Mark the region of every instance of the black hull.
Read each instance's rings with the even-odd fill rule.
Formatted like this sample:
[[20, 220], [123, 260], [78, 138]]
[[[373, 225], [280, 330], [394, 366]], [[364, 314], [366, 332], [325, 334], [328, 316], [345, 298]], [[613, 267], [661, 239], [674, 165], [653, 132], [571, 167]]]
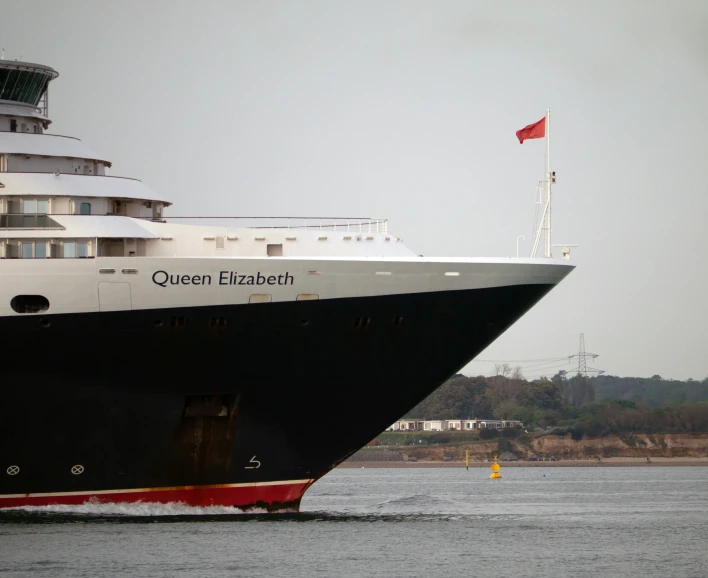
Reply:
[[[3, 352], [0, 368], [0, 495], [229, 484], [317, 479], [377, 435], [477, 355], [551, 289], [552, 285], [524, 285], [498, 288], [328, 300], [98, 313], [12, 316], [0, 318]], [[74, 475], [70, 469], [80, 463], [84, 472]], [[13, 464], [20, 469], [15, 476], [5, 472]]]

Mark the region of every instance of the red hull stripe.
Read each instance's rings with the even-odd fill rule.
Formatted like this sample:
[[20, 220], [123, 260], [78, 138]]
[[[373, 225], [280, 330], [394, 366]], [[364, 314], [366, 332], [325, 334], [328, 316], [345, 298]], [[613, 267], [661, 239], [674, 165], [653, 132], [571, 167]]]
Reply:
[[264, 505], [268, 506], [280, 504], [297, 503], [314, 480], [308, 479], [254, 483], [129, 489], [71, 492], [0, 495], [0, 508], [9, 508], [26, 506], [67, 505], [79, 505], [88, 501], [108, 503], [132, 503], [136, 502], [169, 503], [179, 502], [192, 506], [232, 506], [243, 507]]

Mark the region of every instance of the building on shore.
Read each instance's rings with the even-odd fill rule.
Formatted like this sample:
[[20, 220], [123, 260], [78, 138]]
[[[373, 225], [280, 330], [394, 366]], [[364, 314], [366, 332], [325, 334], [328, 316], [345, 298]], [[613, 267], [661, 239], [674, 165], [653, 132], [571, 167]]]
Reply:
[[403, 419], [396, 422], [385, 431], [392, 432], [399, 432], [418, 431], [422, 430], [422, 420], [413, 420]]
[[398, 420], [385, 431], [392, 432], [403, 432], [422, 431], [429, 432], [452, 431], [473, 431], [483, 429], [499, 429], [517, 427], [523, 427], [523, 422], [516, 420], [498, 420], [480, 419], [476, 419], [420, 420], [406, 419]]

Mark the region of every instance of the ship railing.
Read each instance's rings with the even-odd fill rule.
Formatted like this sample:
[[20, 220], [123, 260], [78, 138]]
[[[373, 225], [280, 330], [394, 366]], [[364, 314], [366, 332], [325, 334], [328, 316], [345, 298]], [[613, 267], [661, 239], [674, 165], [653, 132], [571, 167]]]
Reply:
[[0, 230], [29, 229], [41, 229], [39, 230], [51, 229], [64, 230], [62, 226], [46, 214], [0, 214]]
[[333, 231], [356, 233], [369, 233], [388, 234], [388, 220], [384, 219], [355, 217], [356, 218], [326, 217], [183, 217], [171, 217], [149, 218], [148, 220], [170, 223], [178, 223], [196, 225], [211, 225], [222, 226], [232, 229], [287, 229]]

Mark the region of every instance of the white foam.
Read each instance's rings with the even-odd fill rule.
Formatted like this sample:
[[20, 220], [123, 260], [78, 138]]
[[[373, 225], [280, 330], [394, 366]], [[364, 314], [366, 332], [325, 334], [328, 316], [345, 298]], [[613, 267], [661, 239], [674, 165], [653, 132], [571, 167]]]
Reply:
[[164, 504], [139, 502], [131, 503], [110, 503], [100, 502], [94, 498], [80, 505], [66, 505], [26, 506], [14, 508], [9, 508], [5, 511], [22, 511], [30, 513], [39, 513], [71, 515], [110, 516], [135, 516], [140, 517], [163, 516], [202, 516], [248, 514], [261, 514], [267, 512], [263, 510], [250, 510], [246, 512], [236, 507], [220, 506], [194, 507], [181, 502], [173, 502]]

